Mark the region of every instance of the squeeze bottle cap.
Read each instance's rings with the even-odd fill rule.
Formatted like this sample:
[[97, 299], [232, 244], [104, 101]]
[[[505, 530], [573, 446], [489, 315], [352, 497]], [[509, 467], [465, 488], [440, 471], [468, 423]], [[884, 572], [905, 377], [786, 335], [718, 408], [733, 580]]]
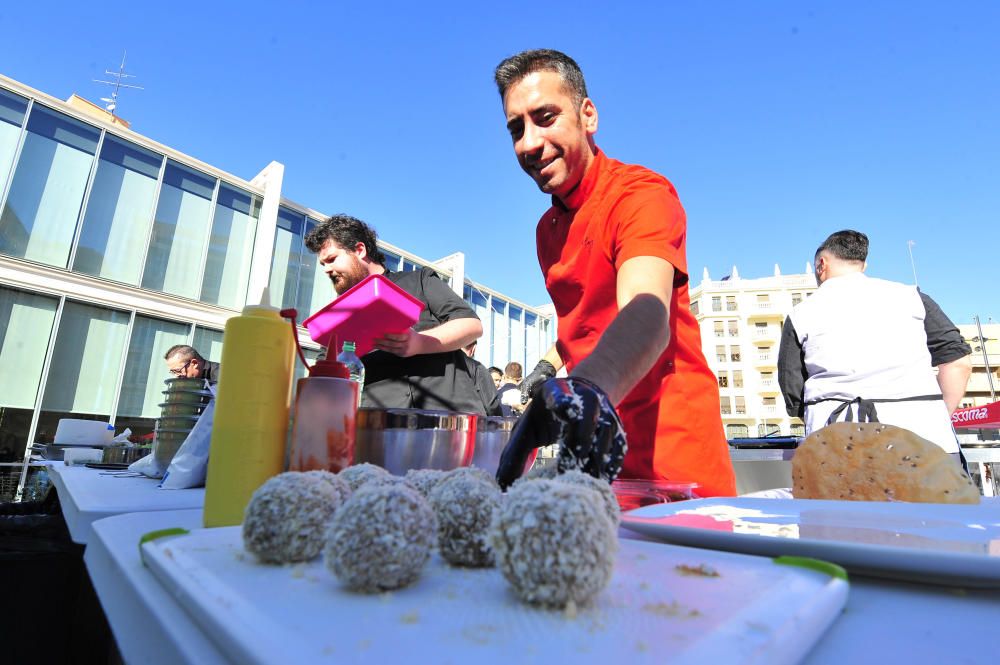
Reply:
[[269, 287], [265, 286], [262, 292], [260, 304], [248, 304], [242, 309], [242, 314], [252, 314], [259, 311], [275, 312], [279, 312], [280, 309], [271, 305], [270, 298]]
[[332, 377], [337, 378], [350, 379], [350, 373], [346, 365], [335, 360], [325, 359], [327, 360], [318, 360], [310, 367], [309, 372], [310, 377]]
[[344, 341], [342, 349], [344, 351], [355, 352], [356, 348], [354, 341]]

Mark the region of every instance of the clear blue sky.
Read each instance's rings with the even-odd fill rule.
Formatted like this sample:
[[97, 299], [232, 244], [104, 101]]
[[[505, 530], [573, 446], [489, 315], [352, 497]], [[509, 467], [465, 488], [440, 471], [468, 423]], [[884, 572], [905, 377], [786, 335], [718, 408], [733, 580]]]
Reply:
[[997, 275], [1000, 234], [1000, 2], [575, 2], [536, 7], [536, 3], [248, 2], [238, 3], [3, 3], [0, 14], [0, 72], [61, 99], [74, 92], [95, 100], [109, 91], [91, 82], [128, 52], [127, 69], [146, 90], [123, 94], [120, 110], [136, 131], [248, 180], [273, 159], [285, 163], [285, 196], [323, 212], [348, 212], [373, 223], [385, 240], [431, 260], [459, 250], [466, 252], [470, 277], [533, 305], [548, 301], [534, 255], [534, 224], [549, 203], [515, 164], [491, 70], [503, 57], [528, 47], [564, 49], [581, 64], [600, 115], [598, 144], [612, 157], [649, 166], [674, 181], [689, 217], [688, 258], [694, 284], [706, 266], [719, 279], [735, 264], [744, 277], [803, 271], [818, 243], [830, 232], [850, 226], [871, 236], [870, 275], [913, 282], [906, 241], [912, 240], [918, 281], [956, 322], [969, 322], [974, 313], [1000, 321]]

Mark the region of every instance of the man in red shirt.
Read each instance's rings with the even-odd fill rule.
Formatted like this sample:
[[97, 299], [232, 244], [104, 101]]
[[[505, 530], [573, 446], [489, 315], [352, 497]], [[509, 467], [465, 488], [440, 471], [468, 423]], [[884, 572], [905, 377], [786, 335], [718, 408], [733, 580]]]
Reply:
[[[523, 383], [524, 394], [534, 398], [515, 430], [498, 468], [498, 479], [504, 487], [515, 480], [530, 449], [560, 441], [559, 470], [578, 467], [610, 481], [616, 477], [697, 481], [703, 496], [735, 494], [735, 481], [720, 416], [718, 387], [701, 351], [700, 330], [689, 308], [685, 214], [671, 183], [653, 171], [607, 158], [594, 143], [599, 118], [578, 65], [564, 53], [537, 49], [510, 57], [498, 65], [495, 76], [519, 165], [552, 200], [552, 207], [541, 217], [536, 232], [539, 263], [559, 318], [557, 342]], [[561, 366], [568, 368], [568, 378], [554, 378]]]

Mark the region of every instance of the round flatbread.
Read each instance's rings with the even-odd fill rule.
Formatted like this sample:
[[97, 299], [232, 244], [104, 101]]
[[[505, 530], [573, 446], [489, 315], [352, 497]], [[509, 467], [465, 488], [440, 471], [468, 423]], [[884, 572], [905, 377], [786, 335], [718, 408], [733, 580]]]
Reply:
[[798, 499], [817, 499], [946, 503], [978, 503], [980, 498], [977, 488], [961, 466], [938, 446], [905, 429], [881, 423], [855, 423], [842, 422], [832, 424], [813, 433], [798, 446], [792, 462], [793, 496]]

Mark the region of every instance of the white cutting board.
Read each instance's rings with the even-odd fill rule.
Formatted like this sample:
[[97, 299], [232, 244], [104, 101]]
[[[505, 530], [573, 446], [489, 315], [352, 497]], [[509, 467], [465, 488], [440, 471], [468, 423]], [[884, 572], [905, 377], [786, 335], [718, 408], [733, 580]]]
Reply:
[[[575, 615], [527, 606], [517, 600], [497, 569], [461, 569], [449, 567], [435, 553], [414, 586], [381, 595], [362, 595], [345, 590], [320, 561], [286, 566], [261, 565], [243, 551], [239, 526], [200, 530], [143, 544], [142, 555], [147, 567], [233, 662], [272, 665], [283, 663], [436, 663], [462, 665], [469, 663], [649, 663], [794, 663], [801, 659], [839, 614], [847, 599], [848, 582], [817, 571], [775, 563], [767, 558], [621, 539], [613, 580], [591, 606], [579, 609]], [[719, 576], [687, 575], [676, 567], [705, 565]]]

